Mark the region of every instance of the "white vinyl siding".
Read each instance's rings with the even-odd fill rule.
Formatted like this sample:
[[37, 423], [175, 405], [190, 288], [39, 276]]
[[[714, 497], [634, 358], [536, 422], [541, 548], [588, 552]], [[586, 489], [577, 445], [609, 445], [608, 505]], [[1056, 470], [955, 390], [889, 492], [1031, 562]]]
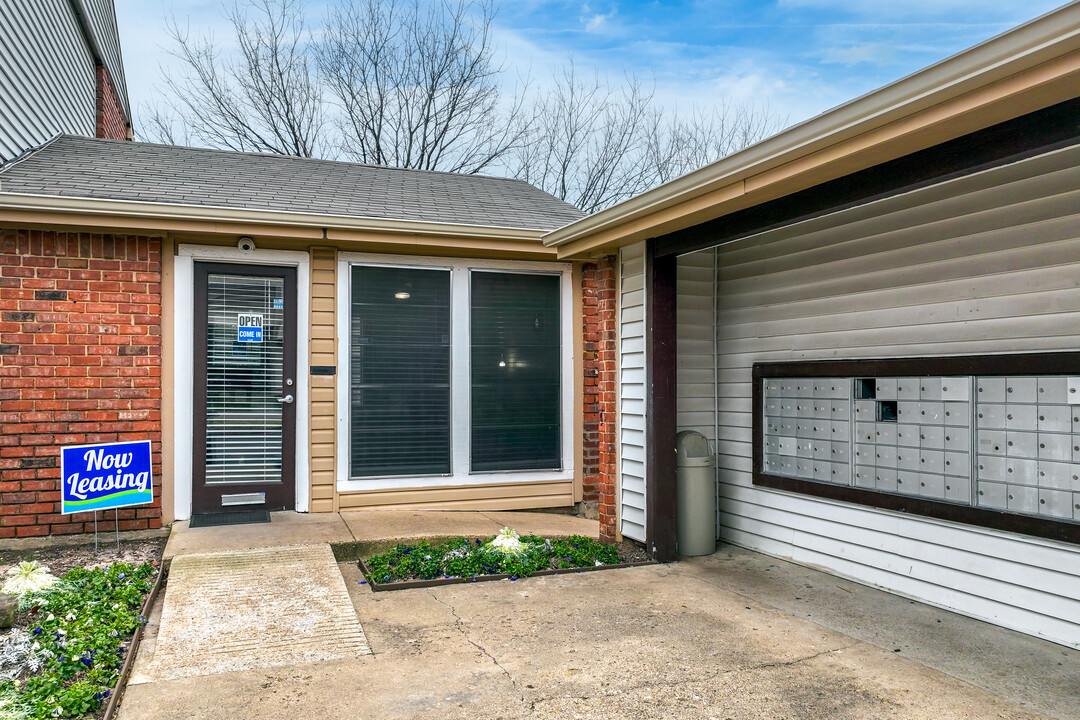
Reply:
[[926, 602], [1075, 647], [1080, 647], [1080, 547], [1067, 544], [761, 488], [752, 486], [751, 369], [753, 362], [1080, 350], [1080, 150], [1066, 150], [767, 233], [718, 248], [717, 258], [717, 356], [719, 519], [722, 540], [831, 571]]
[[619, 474], [619, 530], [624, 536], [644, 542], [646, 538], [645, 427], [645, 391], [646, 387], [645, 346], [645, 243], [639, 243], [621, 249], [619, 261]]
[[0, 70], [0, 161], [8, 160], [60, 133], [69, 133], [93, 136], [95, 132], [96, 84], [94, 63], [67, 0], [0, 0]]
[[699, 431], [714, 444], [716, 434], [716, 407], [714, 350], [715, 342], [714, 306], [715, 300], [715, 252], [710, 250], [677, 258], [677, 429]]

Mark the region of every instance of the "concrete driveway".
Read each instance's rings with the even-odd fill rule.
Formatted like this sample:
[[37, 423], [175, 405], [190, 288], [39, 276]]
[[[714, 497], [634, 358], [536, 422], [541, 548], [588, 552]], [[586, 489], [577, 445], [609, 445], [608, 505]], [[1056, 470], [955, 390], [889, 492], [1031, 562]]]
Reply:
[[[663, 566], [373, 594], [350, 563], [339, 565], [373, 656], [158, 681], [129, 686], [120, 714], [121, 720], [181, 718], [470, 718], [662, 718], [735, 720], [769, 718], [903, 719], [1080, 717], [1080, 653], [1005, 631], [746, 551], [729, 548], [707, 558]], [[1009, 667], [1016, 673], [1038, 673], [1038, 679], [1007, 681]], [[977, 651], [985, 641], [992, 643], [988, 657]]]

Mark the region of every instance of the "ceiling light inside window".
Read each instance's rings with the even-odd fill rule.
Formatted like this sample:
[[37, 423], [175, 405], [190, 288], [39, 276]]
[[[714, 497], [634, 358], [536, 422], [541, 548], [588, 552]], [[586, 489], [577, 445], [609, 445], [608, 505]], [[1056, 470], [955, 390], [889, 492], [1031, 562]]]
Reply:
[[403, 291], [395, 293], [395, 298], [401, 300], [406, 300], [411, 298], [411, 293]]

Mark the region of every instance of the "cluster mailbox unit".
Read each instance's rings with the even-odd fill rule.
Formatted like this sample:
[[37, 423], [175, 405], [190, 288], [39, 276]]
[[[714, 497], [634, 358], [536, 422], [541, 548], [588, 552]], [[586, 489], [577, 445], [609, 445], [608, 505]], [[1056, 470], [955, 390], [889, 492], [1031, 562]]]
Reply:
[[759, 475], [801, 481], [796, 489], [804, 491], [818, 483], [973, 508], [1068, 522], [1080, 520], [1080, 375], [947, 375], [870, 377], [853, 374], [846, 376], [761, 376], [760, 449]]

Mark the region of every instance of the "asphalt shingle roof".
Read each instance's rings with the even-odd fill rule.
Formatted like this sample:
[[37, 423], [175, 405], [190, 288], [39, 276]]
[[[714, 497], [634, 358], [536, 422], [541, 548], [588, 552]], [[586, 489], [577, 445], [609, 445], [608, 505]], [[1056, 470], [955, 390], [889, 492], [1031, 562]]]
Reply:
[[522, 181], [495, 177], [403, 169], [344, 162], [99, 139], [62, 135], [16, 162], [0, 169], [0, 192], [278, 211], [552, 231], [584, 216], [578, 209]]

